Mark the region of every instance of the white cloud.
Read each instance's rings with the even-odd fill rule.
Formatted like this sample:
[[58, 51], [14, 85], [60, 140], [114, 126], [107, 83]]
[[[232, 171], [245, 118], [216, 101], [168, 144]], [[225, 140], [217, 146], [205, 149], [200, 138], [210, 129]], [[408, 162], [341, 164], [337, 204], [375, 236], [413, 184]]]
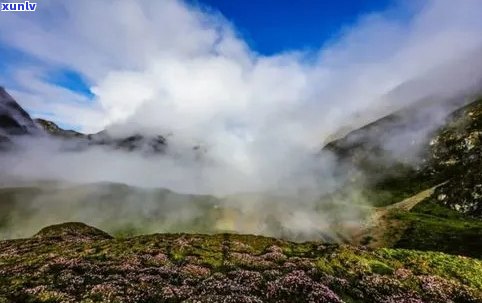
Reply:
[[[284, 53], [267, 57], [255, 53], [237, 36], [231, 24], [218, 14], [190, 6], [178, 1], [84, 1], [70, 2], [48, 1], [42, 3], [37, 14], [30, 16], [15, 14], [2, 18], [0, 28], [18, 28], [15, 35], [0, 29], [2, 41], [54, 65], [71, 67], [86, 76], [92, 84], [95, 99], [89, 103], [82, 97], [32, 77], [18, 80], [30, 93], [14, 92], [32, 109], [44, 109], [55, 114], [55, 118], [66, 124], [80, 125], [82, 130], [95, 131], [111, 125], [113, 131], [135, 132], [134, 126], [165, 134], [172, 133], [185, 140], [201, 141], [210, 148], [212, 153], [244, 171], [258, 174], [260, 165], [272, 162], [272, 146], [285, 156], [297, 151], [314, 152], [327, 137], [348, 124], [354, 113], [373, 112], [356, 123], [362, 124], [375, 117], [379, 106], [391, 111], [401, 104], [390, 105], [396, 94], [386, 95], [402, 84], [425, 77], [435, 84], [428, 89], [413, 89], [403, 105], [445, 89], [436, 85], [439, 74], [431, 72], [437, 67], [465, 56], [482, 45], [482, 22], [477, 13], [482, 7], [480, 1], [455, 2], [435, 0], [420, 6], [399, 4], [399, 10], [415, 10], [411, 18], [391, 18], [393, 11], [362, 17], [359, 22], [343, 31], [340, 38], [319, 50], [319, 56], [308, 60], [304, 53]], [[453, 91], [466, 88], [466, 77], [451, 79]], [[280, 164], [287, 161], [280, 156]]]
[[[149, 104], [151, 114], [154, 108], [168, 117], [160, 123], [175, 128], [199, 128], [196, 124], [217, 117], [247, 120], [251, 123], [267, 119], [276, 108], [297, 112], [301, 108], [311, 107], [320, 112], [328, 110], [338, 112], [341, 107], [346, 111], [357, 111], [373, 105], [373, 101], [397, 86], [429, 71], [440, 64], [462, 57], [468, 51], [481, 45], [480, 3], [473, 0], [455, 4], [446, 0], [433, 0], [417, 6], [412, 2], [399, 4], [398, 10], [416, 10], [412, 19], [393, 17], [393, 11], [383, 12], [362, 17], [358, 23], [344, 30], [339, 39], [321, 49], [319, 58], [308, 63], [301, 54], [282, 54], [266, 57], [253, 53], [225, 19], [212, 11], [195, 8], [178, 1], [81, 1], [74, 2], [44, 1], [35, 15], [10, 14], [1, 19], [0, 39], [5, 43], [18, 48], [51, 64], [70, 67], [86, 76], [92, 84], [98, 108], [103, 108], [104, 119], [95, 119], [98, 131], [111, 122], [125, 119], [135, 113], [140, 105]], [[90, 124], [83, 129], [91, 129], [93, 122], [85, 120], [82, 124]], [[13, 36], [8, 28], [18, 29]], [[326, 125], [318, 125], [318, 129], [327, 129]], [[180, 125], [171, 120], [186, 121]]]

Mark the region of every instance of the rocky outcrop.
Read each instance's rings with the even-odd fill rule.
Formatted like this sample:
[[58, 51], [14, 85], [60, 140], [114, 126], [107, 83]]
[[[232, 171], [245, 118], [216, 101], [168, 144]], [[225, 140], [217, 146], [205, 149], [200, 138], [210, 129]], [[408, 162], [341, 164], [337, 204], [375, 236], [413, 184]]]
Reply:
[[429, 169], [431, 169], [434, 175], [441, 179], [447, 179], [447, 183], [438, 188], [436, 195], [438, 201], [451, 208], [463, 213], [482, 218], [482, 103], [482, 99], [472, 104], [459, 110], [452, 115], [449, 121], [431, 141], [431, 152], [429, 162]]

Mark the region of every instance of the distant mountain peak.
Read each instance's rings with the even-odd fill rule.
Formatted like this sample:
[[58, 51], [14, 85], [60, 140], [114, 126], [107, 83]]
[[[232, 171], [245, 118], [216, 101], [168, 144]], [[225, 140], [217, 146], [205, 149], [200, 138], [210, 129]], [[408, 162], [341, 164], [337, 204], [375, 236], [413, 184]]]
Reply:
[[83, 137], [87, 136], [79, 132], [72, 130], [67, 130], [63, 129], [53, 122], [45, 119], [37, 118], [38, 119], [34, 119], [34, 122], [41, 128], [49, 134], [56, 136], [64, 137], [68, 138], [73, 137]]
[[0, 86], [0, 134], [7, 135], [20, 135], [33, 133], [39, 130], [28, 113], [20, 106], [10, 94], [6, 91], [4, 87]]
[[110, 134], [106, 131], [102, 131], [96, 134], [85, 134], [72, 130], [66, 130], [60, 127], [54, 122], [44, 119], [32, 119], [30, 116], [2, 86], [0, 86], [0, 149], [3, 150], [12, 143], [11, 136], [24, 135], [28, 134], [32, 135], [43, 134], [56, 138], [67, 139], [68, 150], [82, 150], [91, 146], [104, 146], [127, 151], [144, 151], [148, 153], [163, 153], [167, 144], [165, 137], [161, 135], [151, 136], [146, 136], [145, 134], [135, 133], [128, 136], [117, 137]]

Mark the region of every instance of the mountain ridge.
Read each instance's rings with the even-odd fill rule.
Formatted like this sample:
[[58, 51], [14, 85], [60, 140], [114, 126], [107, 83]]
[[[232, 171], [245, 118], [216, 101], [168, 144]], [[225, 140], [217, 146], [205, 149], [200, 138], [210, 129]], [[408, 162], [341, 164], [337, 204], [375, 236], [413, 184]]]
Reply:
[[154, 154], [160, 154], [164, 153], [166, 147], [167, 141], [165, 137], [160, 135], [154, 136], [147, 136], [137, 133], [123, 137], [114, 137], [105, 130], [94, 134], [85, 134], [72, 130], [67, 130], [63, 129], [53, 122], [45, 119], [40, 118], [32, 119], [30, 116], [4, 88], [0, 86], [0, 150], [7, 150], [15, 147], [15, 137], [26, 135], [37, 136], [45, 136], [63, 140], [68, 150], [84, 150], [94, 146], [100, 146], [129, 151], [142, 151]]

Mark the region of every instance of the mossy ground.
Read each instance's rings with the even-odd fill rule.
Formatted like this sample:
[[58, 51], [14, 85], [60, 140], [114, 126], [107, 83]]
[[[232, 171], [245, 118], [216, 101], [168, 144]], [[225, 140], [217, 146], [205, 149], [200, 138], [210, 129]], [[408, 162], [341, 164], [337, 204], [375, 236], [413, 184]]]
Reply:
[[391, 215], [393, 219], [402, 221], [405, 226], [405, 229], [400, 239], [395, 245], [395, 247], [434, 251], [442, 251], [448, 253], [473, 257], [482, 258], [482, 221], [465, 216], [436, 202], [435, 197], [430, 197], [415, 207], [409, 212], [396, 212]]
[[450, 302], [482, 302], [482, 261], [474, 259], [432, 252], [423, 252], [400, 249], [383, 249], [371, 250], [344, 245], [325, 244], [318, 242], [295, 243], [266, 237], [228, 234], [206, 235], [190, 234], [158, 234], [119, 239], [79, 237], [79, 239], [62, 237], [65, 231], [92, 234], [94, 230], [83, 226], [66, 224], [48, 229], [50, 236], [0, 242], [0, 302]]

